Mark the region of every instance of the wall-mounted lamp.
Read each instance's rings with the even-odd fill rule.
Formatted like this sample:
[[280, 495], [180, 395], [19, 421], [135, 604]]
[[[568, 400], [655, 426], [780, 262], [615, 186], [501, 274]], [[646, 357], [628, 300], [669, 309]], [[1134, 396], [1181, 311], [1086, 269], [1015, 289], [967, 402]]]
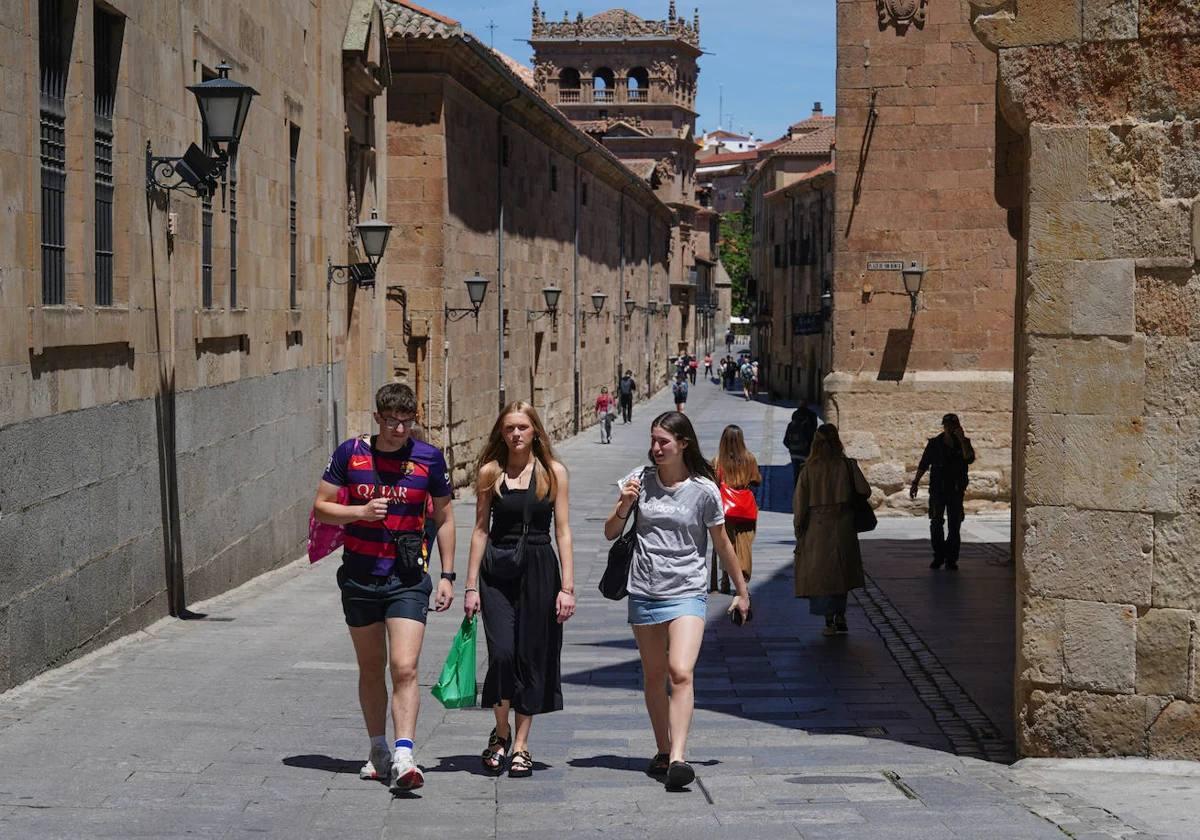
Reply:
[[630, 297], [626, 297], [623, 303], [626, 317], [631, 317], [635, 311], [639, 308], [635, 300]]
[[820, 297], [820, 310], [824, 318], [827, 320], [831, 317], [833, 306], [833, 297], [830, 288], [826, 287], [823, 291]]
[[155, 157], [149, 140], [146, 146], [146, 164], [147, 190], [181, 191], [197, 197], [210, 195], [221, 181], [240, 140], [251, 101], [258, 92], [247, 85], [228, 79], [229, 66], [223, 62], [217, 66], [218, 78], [187, 87], [195, 96], [201, 116], [204, 135], [216, 150], [215, 156], [210, 156], [193, 142], [181, 157]]
[[378, 210], [372, 210], [371, 218], [355, 225], [363, 253], [367, 258], [367, 262], [345, 265], [333, 265], [331, 257], [327, 264], [327, 284], [343, 284], [352, 281], [360, 288], [369, 288], [374, 286], [377, 267], [386, 248], [392, 226], [378, 218]]
[[562, 293], [561, 288], [553, 286], [548, 286], [541, 289], [545, 303], [545, 309], [539, 310], [527, 310], [527, 320], [532, 322], [548, 315], [556, 322], [557, 308], [559, 299]]
[[905, 290], [910, 297], [911, 305], [911, 312], [915, 315], [917, 308], [918, 297], [921, 290], [925, 269], [921, 267], [915, 262], [910, 262], [909, 266], [901, 270]]
[[648, 302], [646, 309], [647, 312], [651, 314], [657, 314], [659, 308], [659, 304], [657, 299], [653, 299]]
[[464, 308], [455, 308], [446, 306], [444, 310], [445, 317], [448, 322], [460, 320], [468, 315], [472, 315], [478, 320], [479, 311], [485, 298], [489, 281], [477, 272], [463, 281], [466, 285], [471, 306]]
[[661, 312], [664, 317], [669, 317], [670, 310], [672, 305], [669, 300], [663, 303], [661, 307]]
[[602, 313], [607, 297], [607, 295], [598, 290], [591, 295], [591, 299], [594, 311], [590, 313], [585, 311], [582, 314], [583, 318], [592, 317], [598, 318]]

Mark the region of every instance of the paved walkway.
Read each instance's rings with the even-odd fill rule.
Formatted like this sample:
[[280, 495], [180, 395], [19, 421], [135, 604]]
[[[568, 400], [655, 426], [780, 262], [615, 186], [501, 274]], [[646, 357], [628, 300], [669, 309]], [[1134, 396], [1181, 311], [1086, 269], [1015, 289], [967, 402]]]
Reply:
[[[728, 599], [715, 595], [697, 675], [698, 706], [689, 753], [700, 776], [687, 792], [669, 793], [642, 772], [654, 748], [640, 697], [638, 660], [620, 604], [604, 601], [595, 590], [606, 552], [600, 524], [614, 498], [616, 478], [645, 458], [649, 417], [667, 406], [667, 394], [636, 407], [635, 424], [615, 426], [615, 443], [601, 447], [594, 429], [559, 447], [571, 470], [579, 610], [567, 629], [563, 655], [566, 710], [537, 720], [531, 743], [539, 772], [526, 781], [482, 776], [477, 759], [491, 725], [487, 710], [445, 711], [425, 692], [416, 741], [428, 784], [416, 795], [393, 799], [382, 786], [356, 778], [367, 747], [356, 702], [354, 661], [335, 593], [335, 562], [294, 564], [195, 609], [209, 614], [205, 621], [164, 621], [111, 648], [0, 696], [0, 838], [154, 837], [250, 838], [367, 837], [561, 838], [565, 836], [729, 838], [1088, 838], [1188, 836], [1162, 799], [1142, 814], [1125, 786], [1114, 813], [1087, 799], [1087, 768], [1068, 778], [1047, 765], [1020, 772], [997, 762], [1011, 752], [1011, 570], [1004, 566], [1007, 522], [971, 519], [960, 573], [933, 575], [926, 569], [921, 520], [883, 521], [866, 546], [871, 585], [850, 605], [850, 635], [828, 639], [790, 590], [791, 525], [785, 502], [791, 472], [779, 442], [790, 411], [744, 400], [702, 384], [693, 389], [689, 409], [710, 452], [725, 422], [739, 422], [768, 470], [767, 503], [755, 546], [754, 623], [737, 629], [722, 616]], [[461, 614], [458, 601], [450, 614], [430, 617], [421, 684], [432, 685]], [[1176, 802], [1194, 806], [1197, 778], [1172, 776]], [[471, 503], [458, 502], [460, 570], [464, 569]]]

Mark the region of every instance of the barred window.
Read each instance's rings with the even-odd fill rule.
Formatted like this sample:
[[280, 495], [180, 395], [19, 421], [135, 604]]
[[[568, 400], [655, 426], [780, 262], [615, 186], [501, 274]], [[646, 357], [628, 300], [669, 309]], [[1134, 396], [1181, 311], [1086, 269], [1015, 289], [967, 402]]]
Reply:
[[297, 266], [297, 164], [300, 136], [300, 130], [298, 126], [290, 125], [289, 197], [289, 306], [292, 310], [297, 308], [298, 285]]
[[94, 279], [95, 305], [108, 306], [113, 304], [113, 258], [114, 242], [113, 219], [113, 149], [114, 145], [113, 122], [122, 30], [122, 19], [96, 8], [94, 26], [94, 58], [95, 62], [94, 91], [95, 219]]
[[66, 173], [65, 96], [73, 27], [73, 14], [69, 21], [65, 13], [64, 4], [74, 10], [74, 3], [61, 0], [39, 0], [40, 141], [41, 201], [42, 302], [46, 305], [65, 304], [65, 197]]
[[[213, 308], [213, 201], [211, 193], [206, 193], [201, 198], [201, 291], [202, 307], [208, 309]], [[204, 131], [201, 144], [205, 153], [211, 156], [215, 150]], [[205, 66], [201, 73], [201, 81], [204, 82], [217, 78], [217, 74]]]
[[230, 159], [229, 170], [229, 255], [230, 262], [229, 279], [229, 308], [235, 310], [238, 306], [238, 289], [237, 285], [238, 267], [238, 197], [237, 178], [235, 170], [236, 164], [236, 154]]

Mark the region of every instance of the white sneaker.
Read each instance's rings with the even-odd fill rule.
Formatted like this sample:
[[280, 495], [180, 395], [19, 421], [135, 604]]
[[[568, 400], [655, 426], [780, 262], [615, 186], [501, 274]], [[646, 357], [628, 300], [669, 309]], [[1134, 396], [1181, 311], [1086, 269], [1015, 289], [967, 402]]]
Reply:
[[387, 772], [390, 767], [392, 760], [391, 752], [385, 747], [379, 748], [373, 747], [368, 760], [361, 768], [359, 772], [360, 779], [367, 780], [382, 780], [387, 778]]
[[421, 788], [424, 783], [424, 777], [422, 772], [412, 760], [410, 756], [397, 753], [394, 757], [391, 766], [389, 790], [393, 793], [411, 791]]

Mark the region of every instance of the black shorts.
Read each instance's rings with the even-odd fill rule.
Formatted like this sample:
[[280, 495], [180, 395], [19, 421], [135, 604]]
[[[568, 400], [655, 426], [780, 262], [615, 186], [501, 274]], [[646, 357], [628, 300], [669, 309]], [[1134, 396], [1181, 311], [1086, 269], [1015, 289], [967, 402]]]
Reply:
[[396, 575], [382, 576], [348, 573], [344, 566], [336, 572], [346, 624], [352, 627], [363, 627], [392, 618], [409, 619], [425, 624], [433, 587], [431, 577], [424, 572], [402, 578]]

